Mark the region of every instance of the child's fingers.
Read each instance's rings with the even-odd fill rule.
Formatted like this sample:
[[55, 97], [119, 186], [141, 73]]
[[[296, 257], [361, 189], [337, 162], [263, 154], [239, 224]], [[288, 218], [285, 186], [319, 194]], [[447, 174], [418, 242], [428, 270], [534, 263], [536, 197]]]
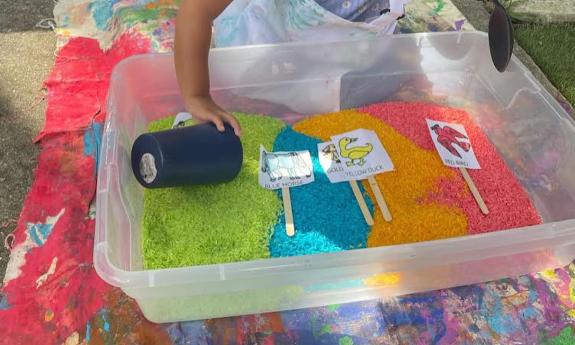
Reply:
[[234, 130], [235, 134], [238, 136], [242, 135], [241, 134], [241, 127], [237, 119], [233, 116], [228, 113], [225, 113], [225, 111], [222, 115], [226, 122], [230, 124]]
[[241, 132], [241, 129], [239, 123], [236, 118], [222, 109], [215, 105], [212, 109], [206, 108], [199, 110], [200, 111], [191, 112], [198, 121], [205, 122], [212, 122], [220, 132], [224, 132], [225, 130], [224, 122], [229, 123], [232, 128], [233, 128], [236, 135], [239, 136]]
[[216, 115], [212, 115], [210, 120], [215, 125], [218, 130], [218, 131], [223, 132], [225, 131], [225, 129], [223, 121], [221, 117]]

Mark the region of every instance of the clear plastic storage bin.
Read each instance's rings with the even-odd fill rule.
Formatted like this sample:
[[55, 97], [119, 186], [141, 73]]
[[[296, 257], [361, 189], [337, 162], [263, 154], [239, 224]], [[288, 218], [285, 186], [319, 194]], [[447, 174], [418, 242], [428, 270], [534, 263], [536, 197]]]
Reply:
[[[371, 299], [476, 283], [569, 264], [575, 257], [575, 123], [515, 57], [503, 75], [492, 66], [486, 33], [471, 32], [401, 35], [370, 40], [327, 43], [301, 43], [217, 49], [212, 51], [210, 59], [212, 87], [215, 99], [229, 111], [261, 112], [281, 118], [290, 123], [309, 115], [390, 100], [414, 101], [424, 99], [467, 110], [493, 143], [524, 186], [545, 223], [524, 229], [412, 244], [354, 250], [336, 253], [158, 270], [143, 270], [141, 249], [141, 226], [144, 191], [130, 171], [130, 150], [135, 138], [145, 131], [149, 122], [183, 110], [171, 54], [156, 54], [131, 57], [117, 65], [111, 80], [108, 109], [98, 173], [96, 231], [93, 263], [101, 278], [135, 298], [147, 319], [157, 322], [169, 322], [284, 310]], [[541, 156], [548, 160], [544, 170], [537, 161]], [[493, 111], [481, 112], [479, 107], [487, 106]], [[404, 92], [412, 84], [412, 92]]]

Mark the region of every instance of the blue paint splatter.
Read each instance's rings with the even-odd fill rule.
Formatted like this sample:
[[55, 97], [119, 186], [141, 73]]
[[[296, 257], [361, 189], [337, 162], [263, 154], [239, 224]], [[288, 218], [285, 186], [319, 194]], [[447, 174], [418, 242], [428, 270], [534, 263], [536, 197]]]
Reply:
[[90, 322], [87, 322], [86, 327], [85, 343], [89, 343], [91, 339], [91, 326]]
[[[380, 307], [382, 317], [384, 320], [386, 328], [407, 326], [417, 328], [417, 334], [427, 333], [431, 340], [431, 344], [437, 344], [445, 336], [447, 329], [444, 319], [444, 312], [441, 295], [435, 294], [415, 295], [399, 298], [395, 302], [381, 303]], [[417, 338], [403, 340], [407, 343], [417, 343]]]
[[377, 304], [372, 301], [341, 305], [335, 310], [330, 306], [307, 309], [282, 312], [281, 316], [284, 327], [290, 336], [285, 342], [277, 341], [278, 344], [290, 343], [305, 344], [338, 344], [339, 339], [346, 336], [350, 337], [354, 345], [367, 344], [371, 344], [372, 334], [377, 331], [378, 326], [377, 321], [380, 315]]
[[83, 140], [84, 144], [84, 149], [83, 151], [84, 155], [91, 155], [98, 161], [101, 144], [102, 132], [103, 125], [100, 123], [93, 122], [91, 127], [86, 130], [84, 134]]
[[415, 294], [413, 295], [405, 296], [399, 298], [399, 303], [414, 304], [426, 304], [424, 305], [431, 304], [437, 301], [437, 296], [430, 294]]
[[[294, 237], [288, 237], [285, 230], [285, 224], [283, 214], [276, 225], [270, 243], [270, 252], [273, 257], [280, 257], [330, 252], [359, 248], [365, 248], [370, 228], [365, 222], [351, 189], [348, 183], [330, 183], [319, 162], [317, 148], [319, 140], [296, 132], [290, 128], [285, 128], [278, 136], [274, 144], [274, 151], [292, 151], [309, 150], [312, 156], [315, 182], [310, 184], [290, 189], [296, 233]], [[369, 209], [373, 213], [373, 206], [368, 195], [364, 193]]]
[[53, 224], [45, 224], [38, 223], [34, 224], [27, 224], [27, 230], [30, 237], [34, 242], [38, 246], [42, 246], [47, 240], [53, 229]]
[[483, 305], [481, 311], [483, 315], [488, 315], [487, 320], [489, 326], [491, 330], [501, 336], [505, 336], [520, 330], [514, 320], [513, 315], [505, 311], [502, 299], [496, 288], [496, 283], [490, 283], [489, 290], [486, 290], [486, 294], [488, 294], [490, 298], [489, 299], [485, 298], [486, 300]]
[[7, 310], [11, 307], [10, 306], [7, 299], [5, 295], [0, 293], [0, 310]]
[[100, 316], [103, 322], [103, 324], [102, 329], [106, 332], [108, 333], [110, 330], [110, 325], [107, 319], [108, 310], [106, 309], [101, 309], [99, 312], [99, 316]]
[[468, 300], [472, 301], [474, 306], [475, 310], [479, 310], [483, 302], [484, 290], [478, 286], [475, 285], [471, 286], [465, 286], [453, 288], [450, 290], [461, 299], [464, 300]]
[[189, 322], [183, 322], [170, 324], [166, 324], [166, 330], [173, 344], [195, 344], [206, 343], [211, 344], [212, 342], [207, 340], [211, 338], [211, 334], [203, 321], [193, 321]]
[[89, 9], [92, 13], [92, 16], [95, 22], [98, 29], [102, 30], [106, 30], [111, 19], [113, 14], [113, 6], [121, 0], [93, 0], [89, 5]]

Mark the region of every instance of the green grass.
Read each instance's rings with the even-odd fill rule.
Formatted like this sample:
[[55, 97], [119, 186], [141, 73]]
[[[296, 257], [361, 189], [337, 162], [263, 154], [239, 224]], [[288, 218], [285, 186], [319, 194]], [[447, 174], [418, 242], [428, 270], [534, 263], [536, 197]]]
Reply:
[[562, 94], [569, 100], [571, 104], [575, 104], [575, 24], [523, 24], [515, 27], [515, 35], [518, 42], [528, 53]]

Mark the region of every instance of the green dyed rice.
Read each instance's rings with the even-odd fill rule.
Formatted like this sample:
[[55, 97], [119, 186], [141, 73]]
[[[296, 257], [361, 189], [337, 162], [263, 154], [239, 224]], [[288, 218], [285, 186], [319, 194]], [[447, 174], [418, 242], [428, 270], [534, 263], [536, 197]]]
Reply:
[[[270, 257], [268, 242], [281, 209], [281, 201], [274, 192], [260, 187], [258, 183], [259, 151], [260, 144], [271, 150], [275, 138], [285, 125], [279, 120], [269, 117], [235, 113], [242, 126], [242, 141], [244, 153], [244, 161], [242, 169], [234, 180], [224, 184], [155, 189], [145, 189], [142, 243], [145, 269], [156, 269], [233, 262]], [[149, 131], [156, 131], [170, 128], [175, 117], [169, 117], [150, 124]]]

